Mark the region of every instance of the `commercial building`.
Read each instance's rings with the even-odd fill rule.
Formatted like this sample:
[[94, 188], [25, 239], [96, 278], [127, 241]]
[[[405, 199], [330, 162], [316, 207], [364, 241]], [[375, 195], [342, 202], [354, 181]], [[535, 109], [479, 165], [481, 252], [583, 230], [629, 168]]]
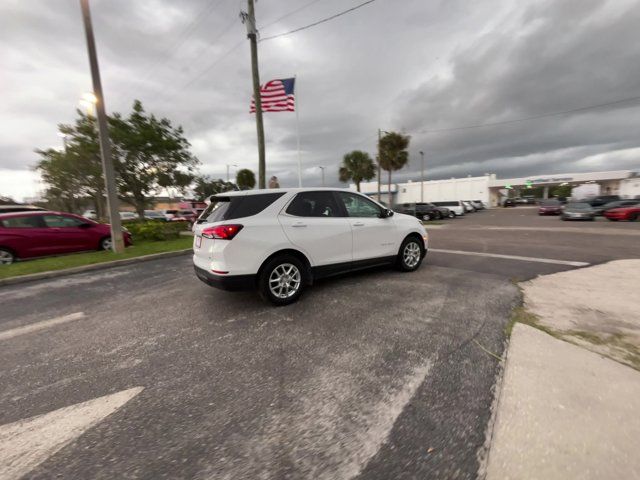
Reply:
[[[598, 172], [539, 175], [518, 178], [498, 179], [494, 173], [478, 177], [454, 178], [443, 180], [433, 180], [422, 182], [412, 182], [392, 184], [390, 194], [386, 183], [381, 184], [381, 201], [392, 205], [406, 203], [458, 200], [480, 200], [491, 206], [498, 206], [506, 196], [525, 196], [528, 189], [542, 187], [542, 198], [548, 198], [551, 187], [568, 185], [575, 187], [586, 184], [597, 185], [598, 194], [607, 195], [618, 195], [623, 198], [634, 198], [640, 195], [640, 173], [628, 170]], [[378, 182], [367, 182], [360, 185], [362, 193], [375, 197], [378, 190]], [[355, 184], [349, 187], [355, 190]]]

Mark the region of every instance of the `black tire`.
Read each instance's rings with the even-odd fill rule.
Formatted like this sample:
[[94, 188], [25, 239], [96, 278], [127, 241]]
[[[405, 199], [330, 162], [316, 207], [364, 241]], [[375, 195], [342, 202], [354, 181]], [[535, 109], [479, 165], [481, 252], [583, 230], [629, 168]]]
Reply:
[[[409, 272], [414, 271], [418, 269], [424, 257], [425, 252], [424, 249], [424, 242], [418, 237], [413, 235], [406, 238], [401, 245], [398, 254], [396, 263], [397, 267], [400, 271]], [[417, 245], [418, 249], [416, 253], [410, 245]], [[418, 258], [416, 259], [415, 254], [420, 252]], [[410, 248], [412, 252], [407, 251]]]
[[637, 221], [640, 217], [640, 215], [637, 213], [632, 213], [629, 217], [629, 221]]
[[448, 214], [448, 218], [452, 219], [456, 217], [456, 216], [455, 212], [451, 211]]
[[99, 250], [103, 250], [107, 251], [112, 249], [112, 246], [111, 237], [105, 237], [100, 240], [99, 246]]
[[[268, 261], [261, 271], [258, 281], [259, 292], [262, 298], [277, 306], [281, 306], [288, 305], [297, 301], [302, 293], [306, 282], [306, 269], [303, 263], [297, 257], [290, 255], [280, 255]], [[297, 285], [291, 293], [290, 289], [295, 285]], [[278, 279], [280, 283], [273, 281]], [[280, 295], [277, 294], [279, 289]], [[293, 266], [293, 270], [289, 269]]]
[[14, 253], [13, 252], [9, 250], [4, 248], [0, 248], [0, 266], [4, 265], [8, 265], [13, 263], [16, 261], [16, 257]]
[[608, 220], [613, 222], [618, 221], [618, 219], [612, 218], [608, 218]]

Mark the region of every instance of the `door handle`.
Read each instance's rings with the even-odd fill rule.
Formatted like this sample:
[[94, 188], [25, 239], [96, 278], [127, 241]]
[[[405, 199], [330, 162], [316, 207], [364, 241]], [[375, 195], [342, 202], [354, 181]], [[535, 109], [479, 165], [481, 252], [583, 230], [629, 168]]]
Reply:
[[357, 227], [366, 225], [362, 222], [355, 222], [357, 223], [353, 223], [352, 225]]
[[296, 223], [292, 224], [292, 227], [306, 227], [307, 225], [303, 223], [299, 222], [300, 223]]

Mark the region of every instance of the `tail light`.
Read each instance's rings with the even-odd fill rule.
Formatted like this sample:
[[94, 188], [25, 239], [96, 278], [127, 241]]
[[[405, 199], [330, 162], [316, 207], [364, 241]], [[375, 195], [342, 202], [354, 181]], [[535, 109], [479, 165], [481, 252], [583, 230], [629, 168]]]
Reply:
[[230, 240], [234, 238], [239, 232], [243, 227], [243, 225], [235, 224], [231, 225], [220, 225], [212, 227], [208, 227], [202, 230], [201, 235], [206, 238], [211, 239], [221, 239]]

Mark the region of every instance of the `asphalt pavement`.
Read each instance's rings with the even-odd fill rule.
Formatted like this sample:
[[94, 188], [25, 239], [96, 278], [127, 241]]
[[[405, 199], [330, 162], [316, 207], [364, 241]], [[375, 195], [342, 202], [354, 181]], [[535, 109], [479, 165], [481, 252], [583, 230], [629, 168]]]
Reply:
[[[304, 479], [476, 478], [483, 453], [499, 363], [505, 344], [505, 328], [512, 308], [520, 303], [519, 292], [513, 280], [574, 268], [570, 265], [432, 251], [418, 272], [404, 273], [383, 269], [318, 282], [294, 305], [277, 309], [263, 303], [254, 292], [228, 293], [205, 286], [194, 276], [188, 256], [0, 288], [0, 437], [31, 448], [31, 463], [12, 466], [28, 478], [91, 478]], [[504, 225], [518, 228], [518, 210], [481, 212], [431, 229], [433, 248], [596, 263], [619, 254], [638, 258], [636, 228], [613, 226], [631, 234], [612, 235], [563, 232], [499, 230], [506, 214], [515, 216]], [[47, 435], [48, 442], [33, 446], [23, 440], [48, 418], [65, 423], [65, 415], [92, 410], [91, 423]]]

